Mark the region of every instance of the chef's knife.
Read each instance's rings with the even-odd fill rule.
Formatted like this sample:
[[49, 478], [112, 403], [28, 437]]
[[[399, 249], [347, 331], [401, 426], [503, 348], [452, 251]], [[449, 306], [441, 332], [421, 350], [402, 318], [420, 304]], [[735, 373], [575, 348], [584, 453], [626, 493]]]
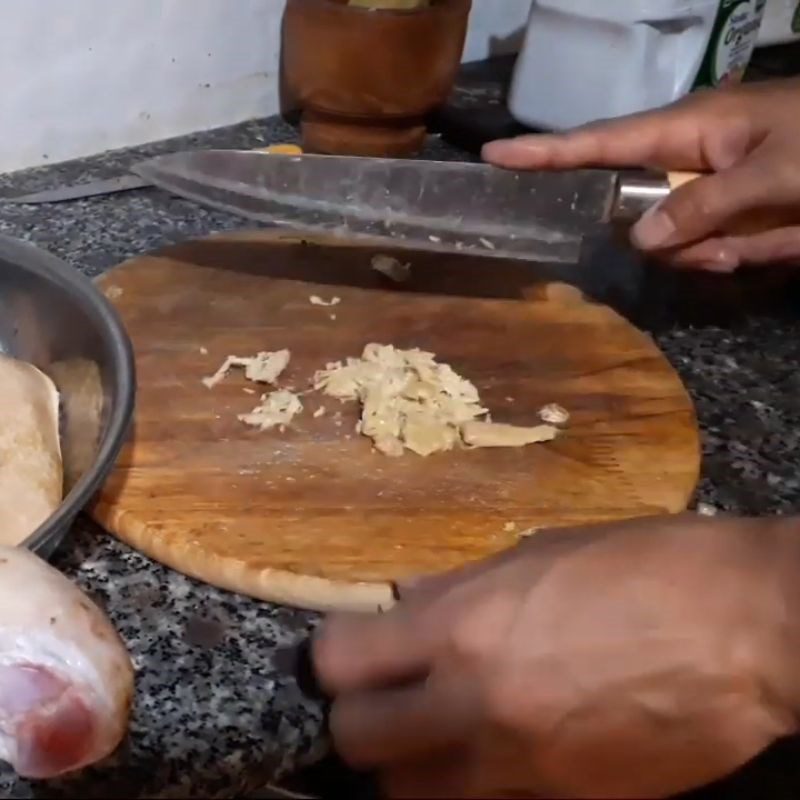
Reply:
[[573, 263], [578, 261], [583, 236], [615, 222], [629, 223], [691, 175], [656, 175], [599, 170], [520, 172], [501, 169], [482, 163], [447, 162], [318, 155], [273, 155], [267, 158], [258, 153], [232, 150], [203, 150], [164, 155], [135, 165], [132, 171], [158, 187], [205, 205], [254, 220], [303, 231], [383, 241], [399, 246], [446, 252], [469, 251], [511, 258]]

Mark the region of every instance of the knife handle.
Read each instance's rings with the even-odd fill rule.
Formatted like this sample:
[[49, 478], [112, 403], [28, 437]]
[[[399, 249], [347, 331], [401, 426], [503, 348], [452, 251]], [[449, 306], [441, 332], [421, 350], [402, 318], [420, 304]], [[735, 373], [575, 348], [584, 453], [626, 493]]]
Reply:
[[[669, 196], [672, 192], [698, 178], [702, 177], [703, 173], [683, 171], [674, 171], [660, 177], [632, 175], [621, 175], [619, 183], [616, 206], [612, 214], [613, 221], [632, 224], [652, 206]], [[792, 216], [781, 214], [769, 209], [764, 211], [749, 212], [734, 220], [725, 232], [730, 235], [750, 235], [797, 223], [796, 211]]]

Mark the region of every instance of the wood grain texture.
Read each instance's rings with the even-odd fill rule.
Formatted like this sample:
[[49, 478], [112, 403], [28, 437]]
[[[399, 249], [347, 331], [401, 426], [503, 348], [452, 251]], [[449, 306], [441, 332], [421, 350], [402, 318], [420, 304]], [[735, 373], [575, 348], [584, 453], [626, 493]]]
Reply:
[[[532, 265], [487, 258], [397, 252], [412, 264], [412, 280], [398, 286], [370, 268], [371, 246], [301, 241], [291, 234], [261, 231], [217, 236], [132, 260], [105, 274], [98, 282], [120, 312], [135, 345], [139, 387], [134, 432], [92, 510], [96, 520], [137, 549], [175, 569], [221, 587], [271, 601], [313, 609], [373, 609], [392, 605], [391, 581], [455, 567], [514, 545], [523, 530], [684, 510], [699, 472], [699, 441], [693, 407], [681, 381], [651, 340], [608, 308], [588, 301], [574, 288], [540, 279]], [[211, 391], [200, 382], [228, 356], [289, 348], [293, 356], [281, 384], [305, 390], [315, 370], [332, 360], [358, 355], [369, 341], [428, 349], [476, 384], [496, 421], [535, 425], [540, 406], [557, 401], [573, 415], [565, 433], [551, 443], [519, 449], [459, 451], [422, 458], [411, 454], [396, 460], [373, 452], [369, 441], [353, 432], [359, 408], [311, 393], [303, 397], [306, 410], [286, 431], [258, 432], [236, 420], [257, 401], [238, 370]], [[311, 305], [310, 295], [342, 298], [333, 309]], [[312, 416], [320, 404], [328, 409], [323, 417]]]

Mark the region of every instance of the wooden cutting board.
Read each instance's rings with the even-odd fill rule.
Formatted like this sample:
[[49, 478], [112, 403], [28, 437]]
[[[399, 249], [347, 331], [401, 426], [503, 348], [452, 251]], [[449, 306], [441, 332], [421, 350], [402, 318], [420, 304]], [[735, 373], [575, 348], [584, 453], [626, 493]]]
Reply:
[[[679, 378], [651, 340], [605, 306], [589, 302], [575, 289], [538, 278], [533, 265], [496, 259], [411, 252], [397, 253], [412, 264], [412, 279], [399, 286], [371, 268], [374, 247], [298, 239], [292, 234], [260, 231], [216, 236], [131, 260], [102, 276], [98, 282], [122, 315], [135, 347], [139, 386], [134, 432], [91, 512], [98, 522], [135, 548], [170, 567], [220, 587], [268, 600], [317, 610], [385, 608], [393, 603], [391, 581], [451, 568], [514, 545], [525, 530], [684, 510], [699, 475], [699, 441], [693, 406]], [[211, 391], [202, 383], [230, 354], [248, 356], [264, 350], [291, 349], [292, 359], [280, 385], [305, 390], [314, 372], [330, 361], [358, 355], [369, 342], [427, 349], [476, 384], [496, 421], [535, 425], [540, 407], [556, 401], [572, 413], [567, 430], [553, 442], [519, 449], [461, 450], [424, 458], [411, 454], [395, 460], [374, 452], [369, 441], [353, 432], [359, 409], [313, 393], [304, 397], [305, 411], [286, 431], [259, 432], [236, 419], [257, 403], [239, 369]], [[311, 296], [341, 299], [334, 308], [312, 305]], [[312, 414], [322, 404], [328, 409], [322, 417]]]

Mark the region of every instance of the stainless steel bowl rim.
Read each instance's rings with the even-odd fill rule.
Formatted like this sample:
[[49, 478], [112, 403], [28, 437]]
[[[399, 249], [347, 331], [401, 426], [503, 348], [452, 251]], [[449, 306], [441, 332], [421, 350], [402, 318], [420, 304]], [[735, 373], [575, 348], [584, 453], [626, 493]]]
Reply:
[[47, 545], [54, 531], [69, 527], [77, 516], [88, 504], [99, 490], [115, 462], [126, 440], [132, 422], [136, 392], [136, 373], [132, 344], [118, 313], [94, 283], [75, 268], [43, 249], [22, 240], [0, 235], [0, 256], [55, 283], [62, 290], [80, 298], [97, 316], [100, 323], [107, 331], [111, 358], [116, 366], [113, 377], [118, 402], [110, 408], [107, 426], [91, 467], [79, 479], [63, 499], [58, 509], [23, 542], [22, 546], [35, 552]]

